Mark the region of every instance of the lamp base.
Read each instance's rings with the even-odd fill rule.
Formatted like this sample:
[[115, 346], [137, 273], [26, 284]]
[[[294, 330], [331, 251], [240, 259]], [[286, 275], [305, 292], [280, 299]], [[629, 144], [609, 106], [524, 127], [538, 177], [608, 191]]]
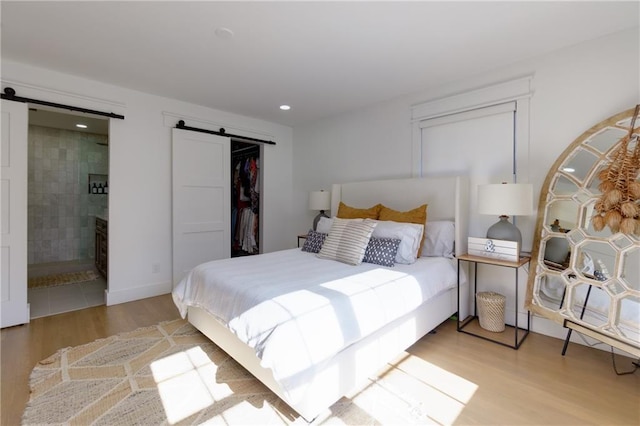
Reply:
[[324, 210], [321, 210], [319, 214], [314, 218], [313, 225], [313, 230], [316, 231], [317, 227], [317, 225], [321, 217], [325, 217], [328, 218], [328, 216], [326, 215]]
[[521, 233], [517, 227], [512, 223], [508, 221], [509, 217], [504, 215], [499, 218], [500, 220], [488, 229], [486, 238], [491, 239], [499, 240], [516, 241], [521, 249], [522, 246], [522, 238]]

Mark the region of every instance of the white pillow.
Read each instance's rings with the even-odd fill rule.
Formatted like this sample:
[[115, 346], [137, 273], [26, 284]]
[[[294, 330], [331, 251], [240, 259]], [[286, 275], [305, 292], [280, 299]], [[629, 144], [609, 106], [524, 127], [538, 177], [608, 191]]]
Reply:
[[330, 231], [331, 227], [333, 223], [333, 218], [330, 218], [322, 216], [319, 221], [316, 227], [316, 232], [328, 234]]
[[375, 221], [377, 224], [373, 232], [372, 237], [383, 238], [400, 239], [401, 241], [396, 254], [396, 263], [405, 264], [411, 264], [416, 261], [418, 252], [422, 239], [424, 227], [422, 224], [405, 223], [390, 221]]
[[427, 221], [425, 231], [425, 240], [422, 252], [422, 257], [442, 257], [453, 258], [455, 254], [455, 249], [454, 245], [455, 239], [455, 225], [453, 221]]
[[321, 258], [334, 260], [352, 265], [357, 265], [361, 263], [365, 254], [366, 249], [374, 229], [377, 225], [376, 221], [367, 219], [363, 220], [348, 220], [335, 218], [328, 234], [317, 256]]

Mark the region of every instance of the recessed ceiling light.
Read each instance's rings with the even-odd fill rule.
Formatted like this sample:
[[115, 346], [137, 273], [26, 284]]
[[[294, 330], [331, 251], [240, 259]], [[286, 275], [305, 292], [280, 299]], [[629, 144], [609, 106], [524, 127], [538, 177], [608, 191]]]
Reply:
[[291, 109], [292, 108], [288, 105], [281, 105], [279, 108], [282, 110], [286, 111]]
[[575, 169], [570, 167], [566, 167], [562, 169], [564, 171], [568, 173], [572, 173], [575, 172]]
[[76, 127], [84, 129], [88, 128], [87, 127], [87, 125], [83, 124], [76, 124]]
[[234, 32], [228, 28], [224, 27], [217, 27], [214, 32], [215, 34], [218, 38], [227, 40], [233, 38], [234, 34]]

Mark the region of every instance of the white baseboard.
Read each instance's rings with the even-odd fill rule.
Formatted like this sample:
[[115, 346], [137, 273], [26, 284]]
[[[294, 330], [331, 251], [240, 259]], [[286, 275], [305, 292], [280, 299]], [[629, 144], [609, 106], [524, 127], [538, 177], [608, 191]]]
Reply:
[[105, 295], [106, 305], [109, 306], [161, 295], [167, 294], [171, 292], [172, 286], [171, 281], [156, 283], [138, 287], [124, 289], [119, 291], [109, 290], [110, 289], [105, 290]]

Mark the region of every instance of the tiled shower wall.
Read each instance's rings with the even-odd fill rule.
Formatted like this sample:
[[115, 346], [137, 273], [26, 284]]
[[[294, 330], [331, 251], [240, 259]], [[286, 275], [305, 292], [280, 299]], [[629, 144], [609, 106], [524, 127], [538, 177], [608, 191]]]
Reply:
[[104, 214], [108, 206], [108, 195], [88, 193], [88, 174], [108, 174], [108, 147], [97, 143], [106, 144], [109, 138], [105, 135], [101, 135], [30, 125], [28, 136], [28, 264], [34, 264], [94, 258], [95, 216]]

